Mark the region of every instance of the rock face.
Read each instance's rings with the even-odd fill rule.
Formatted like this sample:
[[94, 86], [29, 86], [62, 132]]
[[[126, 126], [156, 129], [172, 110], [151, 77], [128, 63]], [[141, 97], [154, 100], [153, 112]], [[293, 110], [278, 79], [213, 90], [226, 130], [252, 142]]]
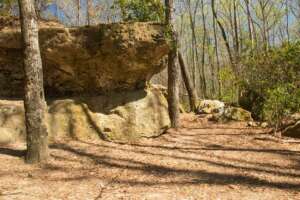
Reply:
[[[40, 44], [43, 61], [44, 75], [44, 83], [47, 96], [61, 96], [83, 94], [95, 95], [114, 90], [132, 90], [144, 88], [146, 82], [150, 80], [153, 75], [164, 69], [163, 59], [170, 49], [165, 39], [165, 33], [164, 28], [161, 24], [149, 23], [104, 24], [95, 26], [74, 28], [67, 28], [55, 22], [40, 22]], [[22, 96], [23, 88], [22, 52], [21, 45], [21, 36], [18, 19], [10, 18], [0, 18], [0, 96], [11, 97]]]
[[[167, 102], [160, 90], [153, 89], [119, 93], [114, 92], [102, 96], [86, 97], [58, 100], [52, 100], [48, 101], [48, 113], [47, 118], [48, 122], [49, 138], [50, 141], [59, 139], [70, 138], [82, 140], [89, 139], [103, 139], [111, 141], [128, 142], [136, 140], [142, 137], [149, 137], [158, 136], [164, 132], [169, 127], [170, 123], [167, 107]], [[14, 101], [2, 100], [0, 103], [0, 144], [13, 142], [19, 140], [25, 140], [24, 110], [22, 101]]]
[[[164, 25], [152, 23], [134, 23], [112, 24], [75, 28], [67, 28], [56, 22], [48, 22], [44, 21], [39, 23], [39, 31], [44, 73], [44, 83], [48, 105], [48, 127], [51, 141], [61, 138], [88, 139], [102, 139], [121, 142], [128, 142], [143, 137], [151, 137], [161, 135], [170, 125], [166, 98], [160, 89], [149, 86], [148, 82], [152, 76], [165, 68], [164, 59], [169, 51], [169, 46], [165, 38]], [[22, 101], [12, 101], [4, 100], [12, 97], [18, 99], [23, 96], [24, 78], [22, 62], [21, 36], [18, 19], [0, 17], [0, 95], [1, 99], [0, 104], [0, 144], [25, 139], [24, 110]]]
[[286, 118], [282, 121], [282, 127], [281, 125], [282, 135], [284, 136], [300, 138], [300, 113], [296, 113]]

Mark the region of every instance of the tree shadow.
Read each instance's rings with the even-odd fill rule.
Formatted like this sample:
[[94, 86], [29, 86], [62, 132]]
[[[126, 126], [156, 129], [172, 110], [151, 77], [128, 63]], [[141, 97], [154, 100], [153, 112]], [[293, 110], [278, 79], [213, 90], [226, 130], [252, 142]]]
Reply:
[[25, 156], [26, 152], [26, 150], [19, 150], [7, 148], [0, 148], [0, 154], [7, 155], [15, 157], [21, 157]]
[[[204, 184], [225, 185], [238, 184], [250, 187], [263, 187], [296, 191], [298, 191], [300, 184], [283, 181], [278, 182], [267, 180], [253, 176], [244, 174], [222, 172], [222, 170], [218, 170], [218, 172], [212, 172], [201, 169], [189, 169], [177, 167], [172, 167], [160, 165], [156, 163], [124, 158], [119, 157], [115, 158], [109, 155], [97, 155], [93, 153], [89, 153], [82, 150], [78, 150], [66, 144], [56, 144], [51, 146], [51, 148], [56, 149], [63, 150], [85, 158], [89, 158], [96, 164], [103, 168], [136, 171], [140, 174], [141, 173], [147, 176], [156, 177], [160, 179], [157, 181], [153, 181], [145, 179], [143, 181], [139, 180], [134, 180], [124, 177], [117, 180], [118, 183], [122, 184], [126, 184], [144, 186], [165, 185], [163, 186], [172, 185], [195, 185]], [[153, 153], [146, 151], [141, 151], [134, 149], [128, 150], [114, 146], [112, 147], [99, 145], [99, 148], [109, 148], [116, 149], [120, 151], [124, 151], [146, 155], [151, 155], [161, 157], [161, 159], [169, 157], [170, 158], [180, 160], [184, 160], [188, 162], [198, 162], [213, 165], [222, 169], [226, 168], [231, 169], [241, 169], [250, 172], [264, 173], [276, 176], [281, 176], [299, 178], [300, 174], [287, 173], [274, 170], [261, 169], [254, 167], [246, 167], [241, 165], [229, 164], [202, 159], [196, 159], [173, 155], [166, 155], [162, 153]], [[184, 180], [178, 180], [173, 177], [184, 177]], [[63, 179], [60, 180], [69, 181]]]

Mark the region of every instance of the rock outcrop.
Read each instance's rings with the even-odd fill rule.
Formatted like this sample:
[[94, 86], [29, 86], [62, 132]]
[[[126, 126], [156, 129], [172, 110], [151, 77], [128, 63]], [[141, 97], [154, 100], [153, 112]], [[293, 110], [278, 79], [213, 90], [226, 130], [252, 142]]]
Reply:
[[[135, 23], [105, 24], [94, 26], [74, 28], [67, 28], [56, 22], [40, 22], [40, 44], [43, 61], [45, 90], [48, 96], [61, 96], [83, 94], [95, 95], [114, 90], [132, 90], [144, 88], [146, 82], [150, 80], [153, 75], [164, 69], [164, 57], [169, 52], [169, 47], [165, 38], [164, 26], [156, 23]], [[17, 19], [11, 18], [0, 18], [0, 96], [12, 96], [10, 97], [22, 96], [24, 76], [22, 66], [22, 47], [20, 30]]]
[[280, 127], [283, 136], [293, 137], [298, 138], [300, 138], [300, 113], [296, 113], [294, 114], [289, 116], [284, 119], [283, 119], [282, 123], [281, 128]]
[[196, 109], [198, 114], [210, 114], [219, 113], [223, 113], [225, 108], [225, 103], [217, 100], [200, 100], [198, 104]]
[[[151, 137], [161, 135], [170, 125], [166, 98], [161, 90], [154, 87], [149, 86], [148, 82], [152, 76], [165, 68], [164, 59], [170, 50], [165, 37], [164, 25], [152, 23], [131, 23], [111, 24], [74, 28], [67, 28], [56, 22], [43, 22], [39, 23], [40, 42], [44, 72], [44, 82], [48, 106], [48, 126], [50, 134], [50, 140], [55, 140], [60, 138], [89, 139], [103, 139], [111, 141], [128, 142], [143, 137]], [[21, 36], [18, 19], [12, 18], [0, 18], [0, 95], [1, 99], [0, 104], [0, 143], [8, 143], [25, 138], [24, 113], [23, 104], [21, 100], [16, 101], [6, 100], [12, 97], [18, 99], [23, 96], [24, 76], [22, 65], [22, 53]]]
[[197, 114], [207, 114], [211, 115], [211, 120], [214, 121], [240, 121], [249, 122], [253, 121], [253, 119], [250, 112], [241, 108], [225, 105], [225, 103], [217, 100], [202, 100], [198, 102], [197, 110]]
[[[61, 139], [70, 138], [82, 140], [91, 139], [102, 139], [110, 141], [125, 142], [134, 141], [142, 137], [148, 137], [159, 136], [169, 127], [170, 123], [167, 107], [167, 102], [161, 91], [154, 89], [140, 90], [129, 92], [114, 92], [101, 96], [72, 98], [66, 99], [48, 101], [48, 113], [47, 117], [49, 134], [49, 141]], [[21, 141], [25, 139], [24, 109], [22, 101], [0, 100], [0, 144]]]

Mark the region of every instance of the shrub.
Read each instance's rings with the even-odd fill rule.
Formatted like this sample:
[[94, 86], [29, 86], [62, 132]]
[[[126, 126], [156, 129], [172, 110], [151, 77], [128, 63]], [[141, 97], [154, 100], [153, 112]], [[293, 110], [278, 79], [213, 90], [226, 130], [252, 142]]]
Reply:
[[164, 7], [160, 0], [115, 0], [113, 8], [115, 8], [116, 7], [120, 9], [123, 21], [139, 21], [143, 22], [150, 21], [156, 21], [161, 22], [163, 21], [164, 13]]
[[241, 103], [242, 106], [252, 111], [255, 117], [259, 119], [271, 121], [277, 124], [280, 119], [285, 115], [299, 111], [300, 105], [300, 86], [299, 82], [300, 78], [300, 41], [293, 44], [284, 44], [283, 46], [272, 49], [268, 52], [250, 57], [243, 58], [242, 70], [240, 80], [242, 89], [244, 94]]

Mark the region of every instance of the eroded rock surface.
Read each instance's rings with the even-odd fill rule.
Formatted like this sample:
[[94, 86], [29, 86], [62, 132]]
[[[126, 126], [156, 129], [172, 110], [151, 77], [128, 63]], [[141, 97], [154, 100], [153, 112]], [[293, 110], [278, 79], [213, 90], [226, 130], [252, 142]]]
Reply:
[[[165, 37], [164, 25], [152, 23], [133, 23], [111, 24], [74, 28], [67, 28], [56, 22], [44, 21], [39, 23], [40, 44], [43, 62], [45, 91], [48, 102], [48, 127], [51, 141], [62, 138], [85, 139], [102, 139], [121, 142], [128, 142], [143, 137], [151, 137], [161, 135], [170, 125], [168, 113], [167, 102], [162, 90], [149, 86], [148, 82], [152, 76], [165, 68], [164, 59], [170, 50]], [[0, 18], [0, 98], [5, 99], [0, 101], [0, 143], [9, 143], [19, 140], [24, 140], [25, 136], [24, 114], [23, 101], [4, 100], [12, 97], [19, 99], [23, 96], [24, 80], [21, 36], [18, 18]]]
[[[146, 82], [150, 80], [153, 75], [164, 69], [163, 59], [170, 49], [165, 39], [165, 33], [162, 25], [153, 23], [138, 23], [104, 24], [95, 26], [74, 28], [67, 28], [56, 22], [40, 22], [40, 44], [43, 61], [44, 75], [44, 82], [46, 90], [46, 94], [50, 96], [82, 94], [102, 94], [107, 91], [118, 90], [132, 90], [144, 88]], [[22, 61], [21, 36], [18, 19], [10, 18], [0, 18], [0, 96], [22, 96], [23, 90], [23, 78]]]
[[[142, 137], [149, 137], [158, 136], [164, 132], [169, 127], [170, 123], [167, 106], [167, 102], [161, 91], [154, 89], [140, 90], [129, 92], [124, 92], [118, 93], [114, 92], [101, 96], [73, 98], [48, 101], [48, 113], [47, 117], [48, 122], [49, 138], [50, 141], [68, 138], [83, 140], [90, 139], [103, 139], [111, 141], [128, 142], [136, 140]], [[18, 140], [24, 140], [26, 135], [25, 130], [23, 101], [2, 100], [0, 103], [0, 144], [14, 142]]]

